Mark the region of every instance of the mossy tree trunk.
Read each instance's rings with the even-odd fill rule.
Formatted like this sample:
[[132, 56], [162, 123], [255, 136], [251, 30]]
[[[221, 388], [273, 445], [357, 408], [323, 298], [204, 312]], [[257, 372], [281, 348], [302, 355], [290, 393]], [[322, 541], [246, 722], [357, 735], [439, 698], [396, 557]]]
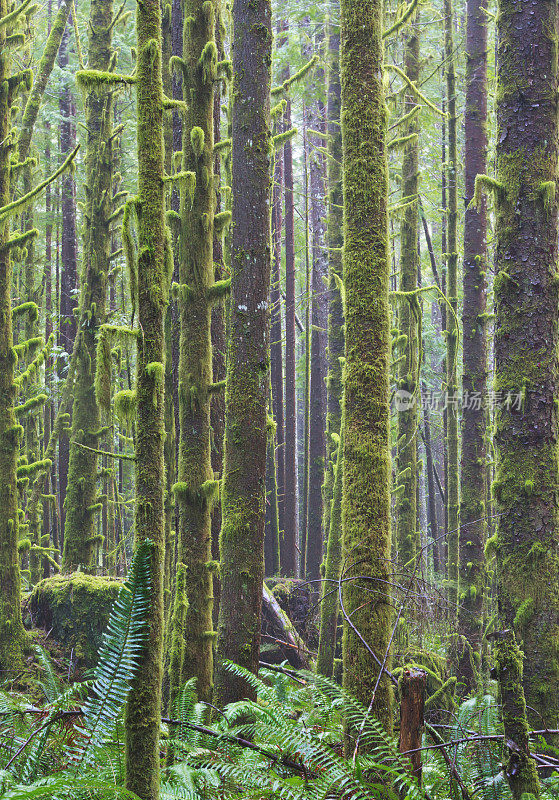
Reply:
[[[0, 485], [0, 673], [12, 679], [23, 666], [27, 637], [22, 623], [20, 577], [18, 546], [18, 493], [16, 472], [19, 444], [24, 429], [16, 422], [14, 411], [16, 388], [14, 381], [14, 369], [17, 359], [13, 346], [11, 294], [13, 272], [9, 243], [10, 235], [10, 217], [0, 221], [0, 474], [2, 478]], [[0, 143], [0, 208], [11, 202], [11, 163], [12, 147], [9, 143], [12, 126], [12, 105], [19, 89], [24, 83], [24, 73], [12, 73], [12, 49], [5, 45], [7, 36], [13, 32], [6, 26], [0, 26]], [[8, 0], [0, 0], [0, 18], [5, 17], [12, 8]]]
[[[397, 472], [397, 537], [398, 559], [401, 568], [413, 572], [415, 558], [418, 551], [417, 516], [417, 495], [418, 473], [417, 446], [419, 409], [419, 319], [420, 309], [417, 295], [418, 281], [418, 165], [419, 149], [418, 142], [419, 126], [416, 114], [407, 124], [401, 135], [414, 137], [405, 145], [402, 166], [402, 202], [407, 203], [402, 215], [401, 232], [400, 290], [408, 295], [400, 299], [399, 320], [400, 335], [406, 337], [398, 370], [398, 387], [401, 399], [398, 410]], [[416, 20], [409, 28], [405, 44], [405, 71], [408, 78], [416, 84], [419, 78], [420, 58], [419, 27]], [[404, 101], [403, 115], [411, 114], [418, 103], [412, 92], [407, 92]]]
[[558, 467], [559, 426], [557, 400], [559, 375], [557, 310], [559, 301], [557, 200], [556, 183], [558, 178], [557, 61], [557, 5], [545, 0], [535, 6], [500, 0], [498, 14], [497, 161], [496, 207], [495, 348], [495, 387], [498, 399], [495, 418], [496, 479], [493, 486], [498, 518], [496, 540], [500, 612], [508, 627], [514, 627], [525, 653], [524, 686], [527, 705], [536, 710], [528, 715], [538, 727], [559, 727], [559, 668], [557, 657], [559, 634], [559, 559], [556, 534], [559, 526]]
[[[345, 609], [355, 627], [382, 662], [389, 647], [391, 608], [386, 582], [391, 581], [391, 570], [389, 402], [390, 318], [388, 295], [389, 276], [387, 205], [386, 112], [383, 89], [382, 4], [381, 0], [365, 0], [358, 4], [350, 0], [341, 0], [341, 58], [344, 203], [344, 279], [346, 298], [346, 349], [344, 447], [344, 478], [342, 512], [343, 548], [349, 576], [368, 575], [370, 589], [376, 593], [372, 600], [365, 596], [355, 581], [345, 581], [343, 595]], [[346, 689], [366, 706], [370, 703], [379, 673], [377, 663], [345, 620], [343, 646], [344, 684]], [[381, 677], [373, 705], [374, 714], [390, 730], [392, 721], [392, 688], [385, 672]]]
[[327, 232], [329, 278], [328, 282], [329, 304], [327, 356], [328, 366], [327, 391], [326, 444], [327, 449], [324, 488], [324, 518], [326, 531], [330, 526], [330, 506], [334, 489], [334, 473], [341, 423], [342, 375], [342, 360], [345, 352], [343, 303], [338, 283], [342, 276], [343, 217], [342, 152], [342, 141], [340, 116], [341, 106], [341, 90], [339, 57], [340, 39], [338, 22], [339, 14], [339, 0], [330, 0], [330, 17], [332, 21], [328, 29], [328, 86], [327, 109], [328, 155], [327, 166], [328, 207]]
[[[65, 378], [67, 361], [72, 353], [77, 330], [77, 321], [74, 312], [77, 305], [76, 293], [78, 280], [77, 275], [76, 189], [75, 179], [72, 174], [65, 174], [60, 181], [60, 201], [61, 219], [59, 264], [60, 268], [59, 295], [59, 345], [67, 355], [66, 359], [59, 358], [59, 378]], [[70, 22], [68, 22], [59, 49], [58, 66], [63, 70], [63, 78], [59, 96], [59, 151], [62, 159], [68, 155], [75, 145], [76, 138], [75, 121], [75, 109], [68, 72], [69, 62], [69, 46], [71, 31]], [[62, 528], [65, 524], [65, 507], [64, 502], [67, 492], [69, 461], [69, 437], [65, 431], [60, 437], [58, 459], [58, 485], [61, 505], [60, 509]]]
[[282, 209], [283, 175], [284, 171], [283, 150], [278, 150], [275, 156], [274, 179], [272, 197], [272, 277], [270, 298], [271, 304], [271, 374], [273, 415], [276, 428], [276, 478], [278, 497], [278, 521], [281, 541], [284, 529], [285, 479], [285, 424], [283, 352], [282, 309], [281, 291], [282, 229], [283, 220]]
[[[113, 126], [114, 108], [112, 88], [101, 82], [88, 92], [85, 103], [86, 145], [85, 167], [86, 171], [83, 234], [83, 256], [79, 313], [76, 374], [75, 378], [68, 480], [65, 508], [64, 544], [62, 566], [63, 572], [72, 572], [80, 567], [87, 571], [94, 569], [99, 541], [97, 530], [98, 492], [98, 456], [95, 450], [98, 446], [101, 424], [101, 413], [95, 391], [96, 353], [100, 327], [106, 320], [107, 278], [110, 269], [111, 241], [111, 216], [113, 212]], [[112, 66], [113, 0], [91, 0], [89, 22], [88, 69], [107, 73]]]
[[[463, 310], [462, 320], [463, 342], [463, 395], [465, 399], [462, 415], [461, 488], [460, 492], [459, 593], [458, 620], [459, 632], [463, 639], [459, 647], [458, 672], [468, 691], [476, 688], [479, 681], [483, 627], [483, 602], [486, 579], [484, 547], [486, 538], [485, 507], [487, 356], [485, 315], [486, 311], [486, 248], [487, 220], [486, 205], [484, 199], [479, 206], [466, 209], [464, 225]], [[487, 25], [485, 10], [479, 0], [469, 0], [467, 7], [467, 39], [465, 125], [465, 199], [468, 206], [474, 195], [476, 174], [485, 174], [487, 151]]]
[[344, 442], [342, 425], [338, 443], [336, 463], [333, 468], [334, 481], [333, 494], [329, 506], [331, 513], [328, 534], [326, 558], [324, 568], [322, 594], [320, 609], [320, 620], [319, 643], [316, 668], [318, 673], [328, 677], [332, 676], [336, 651], [339, 611], [339, 582], [342, 566], [342, 532], [341, 519], [343, 476], [343, 462]]
[[[324, 542], [322, 488], [324, 480], [326, 447], [325, 436], [326, 404], [326, 334], [328, 322], [328, 298], [325, 282], [328, 276], [328, 264], [326, 244], [326, 160], [322, 151], [323, 138], [315, 136], [311, 131], [316, 130], [324, 136], [326, 132], [326, 106], [321, 100], [315, 100], [310, 107], [309, 134], [310, 154], [309, 163], [310, 211], [312, 267], [311, 278], [310, 397], [308, 499], [306, 525], [306, 550], [305, 557], [306, 577], [310, 580], [319, 581]], [[316, 72], [314, 85], [315, 91], [324, 83], [325, 73], [320, 67]], [[319, 30], [316, 35], [316, 48], [319, 53], [324, 47], [324, 38]]]
[[522, 800], [528, 796], [539, 798], [541, 789], [536, 762], [530, 754], [530, 742], [526, 708], [526, 701], [522, 684], [523, 676], [523, 654], [516, 641], [513, 630], [508, 629], [494, 634], [495, 644], [494, 654], [497, 676], [499, 684], [504, 732], [508, 750], [508, 757], [505, 772], [514, 800]]
[[137, 57], [136, 79], [138, 126], [138, 194], [136, 201], [138, 220], [138, 250], [137, 271], [138, 321], [141, 332], [138, 338], [136, 391], [137, 401], [135, 544], [148, 540], [153, 542], [151, 563], [152, 599], [147, 620], [149, 634], [137, 675], [132, 684], [127, 703], [125, 755], [126, 787], [144, 800], [158, 800], [160, 779], [159, 744], [161, 709], [162, 659], [164, 623], [163, 594], [163, 571], [165, 556], [164, 493], [165, 480], [164, 467], [164, 313], [168, 298], [169, 281], [168, 264], [170, 254], [165, 250], [168, 237], [165, 222], [164, 181], [163, 102], [161, 62], [161, 12], [159, 0], [143, 0], [136, 9]]
[[[284, 530], [281, 542], [281, 571], [284, 576], [295, 577], [297, 568], [297, 535], [298, 531], [297, 486], [297, 407], [296, 380], [296, 333], [295, 324], [296, 310], [295, 287], [295, 219], [294, 196], [293, 151], [291, 140], [287, 140], [284, 147], [285, 233], [286, 286], [285, 309], [285, 484], [284, 507]], [[284, 118], [284, 130], [291, 130], [291, 102], [288, 97]], [[282, 75], [283, 80], [289, 79], [289, 67]]]
[[[179, 541], [179, 561], [185, 564], [185, 590], [188, 604], [184, 630], [183, 681], [196, 676], [198, 696], [208, 702], [212, 695], [213, 675], [211, 511], [218, 489], [212, 470], [210, 431], [210, 404], [212, 387], [211, 307], [215, 281], [213, 255], [215, 191], [213, 173], [213, 138], [214, 82], [217, 78], [217, 49], [215, 41], [215, 3], [210, 0], [186, 0], [184, 7], [184, 27], [182, 73], [184, 101], [189, 104], [183, 123], [182, 171], [195, 177], [182, 181], [179, 279], [181, 286], [179, 297], [181, 320], [179, 383], [180, 432], [178, 478], [174, 493], [179, 503], [180, 530]], [[195, 181], [194, 191], [189, 187]]]
[[458, 356], [457, 291], [457, 264], [458, 260], [457, 223], [458, 218], [457, 199], [457, 125], [454, 39], [453, 35], [454, 13], [452, 0], [444, 0], [445, 37], [445, 68], [448, 116], [448, 197], [446, 262], [447, 266], [447, 296], [450, 309], [446, 313], [447, 356], [446, 361], [446, 388], [448, 400], [446, 411], [447, 474], [446, 491], [447, 496], [448, 594], [450, 619], [454, 620], [457, 614], [459, 541], [459, 459], [457, 362]]
[[[218, 660], [229, 659], [257, 674], [259, 659], [261, 605], [262, 601], [266, 446], [267, 442], [267, 403], [269, 390], [270, 286], [270, 94], [272, 41], [270, 0], [235, 0], [233, 11], [234, 45], [233, 50], [234, 96], [232, 126], [233, 204], [231, 310], [226, 399], [225, 461], [222, 494], [221, 575], [222, 580], [217, 651]], [[245, 681], [232, 678], [219, 662], [216, 677], [217, 703], [221, 705], [255, 694]]]

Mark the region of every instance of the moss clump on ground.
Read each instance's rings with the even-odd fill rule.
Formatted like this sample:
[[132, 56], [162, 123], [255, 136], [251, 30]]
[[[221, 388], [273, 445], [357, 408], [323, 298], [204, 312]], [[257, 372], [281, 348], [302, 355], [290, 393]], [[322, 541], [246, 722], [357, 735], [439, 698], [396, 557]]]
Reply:
[[42, 580], [35, 588], [30, 598], [30, 607], [35, 625], [50, 631], [52, 636], [77, 663], [80, 669], [90, 668], [96, 663], [98, 650], [101, 643], [103, 632], [108, 622], [111, 609], [121, 587], [121, 581], [108, 577], [98, 577], [76, 572], [69, 575], [59, 575]]

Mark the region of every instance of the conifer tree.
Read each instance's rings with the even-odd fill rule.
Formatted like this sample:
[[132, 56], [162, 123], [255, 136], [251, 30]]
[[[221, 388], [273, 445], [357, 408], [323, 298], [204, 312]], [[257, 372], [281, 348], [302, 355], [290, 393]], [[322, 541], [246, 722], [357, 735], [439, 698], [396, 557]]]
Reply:
[[234, 44], [233, 49], [232, 185], [233, 203], [231, 266], [231, 308], [226, 400], [225, 460], [222, 491], [221, 584], [217, 654], [216, 694], [219, 706], [254, 694], [244, 680], [231, 677], [221, 664], [225, 658], [258, 673], [261, 606], [262, 602], [266, 447], [267, 443], [267, 409], [269, 389], [270, 282], [270, 94], [272, 43], [270, 0], [235, 0], [233, 11]]
[[[106, 320], [107, 278], [110, 267], [111, 245], [111, 223], [113, 219], [113, 139], [114, 89], [99, 78], [88, 88], [85, 102], [86, 156], [85, 204], [83, 230], [83, 249], [76, 357], [77, 361], [72, 414], [72, 423], [66, 504], [62, 569], [68, 573], [81, 567], [86, 570], [93, 568], [99, 539], [96, 534], [96, 515], [100, 509], [97, 490], [98, 454], [99, 437], [108, 429], [101, 427], [101, 410], [98, 402], [110, 403], [110, 397], [96, 396], [95, 381], [96, 371], [110, 371], [100, 379], [110, 386], [111, 355], [101, 364], [97, 364], [97, 348], [102, 326]], [[106, 74], [114, 67], [112, 44], [113, 18], [113, 0], [91, 0], [89, 24], [88, 69]], [[78, 73], [78, 80], [86, 81], [91, 72]]]
[[211, 698], [213, 681], [212, 590], [212, 571], [211, 510], [217, 498], [218, 484], [214, 478], [211, 461], [210, 406], [212, 393], [220, 389], [212, 381], [211, 316], [212, 304], [222, 298], [227, 288], [227, 280], [216, 284], [213, 254], [214, 226], [221, 225], [221, 232], [228, 221], [229, 213], [224, 211], [215, 221], [214, 134], [214, 84], [225, 68], [225, 62], [219, 62], [215, 39], [216, 5], [210, 0], [187, 0], [184, 7], [183, 60], [173, 59], [181, 70], [184, 100], [188, 105], [183, 124], [183, 146], [182, 155], [179, 296], [181, 324], [179, 382], [180, 433], [178, 481], [175, 488], [180, 514], [179, 562], [185, 565], [185, 588], [187, 607], [184, 632], [183, 681], [196, 676], [198, 696], [208, 702]]
[[340, 115], [341, 93], [339, 53], [340, 45], [339, 23], [339, 0], [331, 0], [328, 33], [328, 87], [327, 110], [328, 152], [327, 169], [328, 205], [327, 234], [329, 271], [328, 283], [329, 303], [327, 358], [328, 362], [327, 393], [326, 440], [327, 455], [324, 488], [324, 509], [325, 529], [329, 531], [330, 519], [330, 505], [334, 488], [334, 470], [341, 423], [342, 373], [342, 360], [344, 356], [344, 320], [342, 298], [338, 283], [342, 277], [343, 213], [343, 197], [341, 163], [342, 159], [342, 140]]
[[[463, 393], [460, 503], [459, 592], [458, 621], [460, 634], [464, 638], [459, 647], [458, 673], [468, 690], [475, 689], [479, 682], [483, 625], [483, 602], [486, 579], [484, 547], [486, 537], [485, 508], [486, 412], [487, 387], [486, 304], [486, 242], [487, 222], [486, 201], [483, 197], [478, 208], [467, 207], [464, 220], [463, 313], [462, 317], [463, 359]], [[465, 120], [465, 194], [468, 207], [474, 194], [476, 174], [485, 174], [487, 147], [487, 25], [484, 7], [476, 0], [470, 0], [467, 5], [467, 42]]]
[[558, 475], [559, 422], [556, 399], [559, 372], [557, 308], [559, 303], [557, 202], [558, 158], [557, 80], [558, 72], [556, 39], [557, 5], [547, 0], [534, 7], [501, 0], [498, 11], [497, 162], [496, 179], [480, 176], [476, 181], [477, 195], [486, 187], [495, 195], [497, 215], [494, 294], [496, 306], [495, 347], [495, 388], [497, 400], [494, 441], [497, 455], [496, 476], [493, 489], [498, 517], [496, 538], [488, 543], [497, 556], [500, 613], [507, 628], [513, 627], [525, 654], [524, 683], [529, 722], [539, 728], [559, 726], [559, 670], [556, 659], [559, 636]]
[[[417, 112], [409, 121], [402, 133], [406, 140], [402, 165], [402, 202], [404, 206], [401, 228], [400, 290], [404, 295], [400, 300], [399, 332], [404, 339], [402, 358], [399, 363], [398, 384], [401, 400], [398, 410], [397, 473], [397, 535], [398, 557], [401, 568], [413, 571], [415, 558], [418, 550], [417, 531], [417, 498], [418, 464], [417, 456], [419, 391], [419, 304], [417, 296], [418, 278], [418, 155], [419, 157]], [[420, 46], [418, 20], [410, 26], [405, 43], [405, 71], [409, 80], [417, 84], [419, 76]], [[416, 96], [409, 90], [405, 95], [403, 115], [413, 114], [417, 104]]]
[[448, 562], [448, 592], [450, 618], [454, 620], [457, 612], [459, 541], [459, 443], [458, 420], [458, 390], [457, 369], [458, 365], [457, 276], [458, 249], [457, 232], [458, 211], [457, 204], [457, 125], [455, 59], [453, 30], [454, 22], [453, 0], [444, 0], [444, 44], [448, 121], [448, 202], [447, 225], [447, 294], [449, 309], [446, 313], [447, 356], [446, 361], [446, 389], [448, 401], [446, 405], [446, 429], [448, 462], [446, 487]]
[[138, 196], [130, 201], [138, 220], [138, 248], [135, 266], [131, 271], [137, 280], [138, 326], [136, 398], [137, 415], [135, 543], [151, 540], [151, 602], [147, 620], [148, 636], [138, 671], [129, 692], [125, 723], [126, 731], [125, 753], [126, 787], [143, 800], [158, 800], [160, 783], [159, 744], [161, 709], [162, 662], [164, 622], [163, 595], [163, 570], [165, 558], [164, 488], [164, 360], [165, 356], [164, 319], [172, 268], [169, 233], [165, 223], [163, 106], [173, 103], [163, 96], [161, 57], [161, 12], [159, 0], [141, 0], [136, 13], [137, 48], [136, 84], [138, 124], [137, 137], [138, 165]]
[[[381, 0], [365, 0], [358, 4], [350, 0], [341, 0], [341, 62], [344, 199], [344, 242], [343, 261], [346, 302], [346, 349], [344, 443], [344, 478], [342, 511], [343, 551], [348, 571], [347, 577], [365, 575], [369, 578], [368, 587], [374, 593], [366, 598], [354, 580], [344, 580], [343, 597], [346, 615], [351, 616], [352, 626], [345, 620], [343, 646], [344, 687], [367, 707], [374, 695], [373, 711], [387, 728], [391, 727], [392, 688], [386, 674], [382, 674], [375, 694], [379, 669], [376, 658], [382, 663], [389, 646], [391, 607], [387, 589], [391, 574], [389, 402], [388, 396], [389, 376], [390, 332], [388, 292], [389, 280], [387, 206], [386, 115], [383, 86], [382, 6]], [[354, 629], [369, 644], [366, 649]]]

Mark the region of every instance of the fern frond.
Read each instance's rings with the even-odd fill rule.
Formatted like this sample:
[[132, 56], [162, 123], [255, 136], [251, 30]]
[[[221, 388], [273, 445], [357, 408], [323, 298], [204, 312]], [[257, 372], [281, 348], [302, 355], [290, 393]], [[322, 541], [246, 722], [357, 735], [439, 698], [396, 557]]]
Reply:
[[135, 676], [147, 634], [145, 622], [150, 601], [151, 579], [150, 561], [153, 544], [148, 541], [140, 544], [135, 554], [129, 577], [120, 591], [111, 613], [107, 629], [104, 634], [91, 692], [83, 706], [83, 723], [78, 730], [81, 739], [74, 753], [76, 761], [75, 774], [77, 775], [93, 761], [106, 740], [110, 739], [125, 703], [131, 681]]

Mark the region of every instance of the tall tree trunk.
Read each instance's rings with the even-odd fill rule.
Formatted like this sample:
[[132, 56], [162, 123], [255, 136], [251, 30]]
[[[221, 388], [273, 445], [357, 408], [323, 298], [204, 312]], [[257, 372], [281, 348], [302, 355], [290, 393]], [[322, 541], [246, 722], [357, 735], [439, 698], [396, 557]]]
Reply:
[[[320, 149], [323, 145], [323, 141], [311, 133], [309, 137], [310, 149], [310, 198], [312, 249], [312, 267], [310, 385], [309, 455], [308, 497], [306, 539], [306, 577], [311, 580], [319, 580], [324, 544], [322, 489], [325, 471], [326, 444], [325, 440], [326, 418], [326, 346], [328, 319], [328, 295], [327, 291], [328, 265], [326, 242], [326, 160]], [[311, 107], [310, 128], [326, 135], [326, 107], [322, 101], [315, 101]], [[324, 82], [325, 74], [323, 69], [317, 69], [316, 74], [316, 89]], [[319, 34], [317, 43], [322, 49], [323, 37]]]
[[[458, 673], [469, 692], [478, 686], [483, 628], [483, 606], [486, 578], [484, 546], [486, 537], [485, 503], [487, 356], [485, 314], [486, 310], [486, 245], [487, 223], [486, 205], [484, 198], [478, 208], [466, 208], [464, 228], [463, 307], [462, 323], [463, 339], [463, 398], [460, 505], [459, 586], [458, 630], [463, 639], [459, 649]], [[478, 0], [467, 0], [467, 39], [465, 125], [465, 199], [468, 207], [474, 195], [476, 174], [485, 174], [487, 151], [487, 25], [485, 10]]]
[[136, 13], [137, 47], [136, 83], [138, 124], [137, 138], [138, 158], [138, 195], [135, 201], [139, 218], [137, 271], [138, 321], [141, 333], [138, 339], [136, 392], [137, 400], [135, 541], [137, 545], [147, 540], [152, 541], [151, 572], [151, 603], [147, 616], [148, 636], [137, 674], [129, 692], [125, 723], [126, 731], [125, 753], [126, 787], [144, 800], [158, 800], [160, 780], [159, 749], [164, 611], [163, 606], [163, 573], [165, 553], [164, 496], [165, 477], [164, 472], [164, 315], [170, 280], [168, 265], [170, 258], [168, 233], [165, 225], [163, 111], [161, 60], [161, 13], [159, 0], [143, 0]]
[[[219, 384], [226, 380], [226, 352], [227, 348], [226, 313], [226, 302], [214, 304], [212, 308], [211, 330], [213, 375], [214, 383]], [[225, 422], [225, 391], [219, 391], [212, 396], [210, 419], [212, 435], [212, 467], [216, 476], [222, 478]], [[226, 279], [226, 273], [224, 255], [224, 239], [222, 233], [214, 230], [213, 253], [215, 272], [214, 277], [216, 282]], [[218, 83], [215, 88], [213, 120], [214, 130], [214, 144], [221, 142], [221, 109], [222, 99], [228, 99], [228, 87]], [[220, 501], [213, 508], [212, 519], [212, 556], [215, 561], [219, 561], [219, 541], [222, 519]], [[222, 28], [224, 24], [221, 0], [217, 0], [216, 42], [218, 49], [218, 56], [220, 60], [225, 58]], [[214, 155], [214, 174], [218, 176], [216, 190], [217, 194], [216, 213], [224, 211], [221, 188], [222, 173], [221, 162], [221, 155], [218, 150]], [[217, 630], [220, 590], [219, 570], [213, 575], [213, 613], [214, 629]]]
[[[398, 387], [400, 400], [398, 404], [397, 491], [397, 536], [398, 558], [401, 568], [413, 571], [415, 558], [418, 552], [417, 509], [418, 463], [417, 457], [418, 413], [420, 393], [418, 380], [419, 364], [419, 324], [420, 308], [417, 294], [418, 282], [418, 165], [419, 149], [418, 142], [419, 128], [416, 114], [407, 124], [403, 135], [415, 137], [405, 145], [402, 167], [402, 199], [407, 205], [403, 212], [401, 228], [401, 248], [400, 291], [407, 295], [400, 299], [399, 326], [400, 334], [406, 337], [402, 359], [399, 364]], [[405, 44], [405, 73], [415, 85], [419, 80], [420, 53], [419, 27], [416, 20], [409, 28]], [[416, 96], [407, 91], [404, 102], [404, 115], [411, 113], [417, 105]]]
[[[365, 596], [354, 580], [344, 582], [343, 598], [346, 613], [351, 616], [352, 626], [345, 620], [343, 645], [344, 687], [367, 707], [371, 701], [379, 673], [377, 662], [355, 633], [354, 626], [381, 661], [389, 647], [391, 608], [388, 586], [391, 576], [389, 399], [390, 324], [387, 204], [386, 119], [383, 85], [382, 6], [380, 0], [364, 0], [358, 5], [352, 0], [341, 0], [341, 53], [344, 198], [344, 278], [346, 297], [346, 369], [345, 392], [343, 519], [343, 547], [349, 576], [366, 575], [375, 597]], [[384, 672], [374, 695], [373, 712], [388, 730], [392, 724], [392, 686]]]
[[[113, 91], [101, 83], [88, 92], [85, 104], [85, 118], [87, 133], [83, 263], [79, 313], [79, 325], [67, 491], [62, 570], [70, 573], [80, 567], [87, 571], [95, 569], [99, 538], [96, 532], [97, 509], [98, 456], [95, 450], [98, 446], [101, 422], [101, 415], [95, 388], [95, 378], [97, 366], [97, 345], [100, 329], [106, 319], [107, 277], [110, 267], [111, 247], [111, 216], [113, 212]], [[106, 73], [111, 67], [113, 0], [91, 0], [89, 26], [88, 69]], [[110, 362], [102, 367], [110, 370]], [[110, 386], [110, 375], [105, 379]]]
[[557, 4], [544, 0], [534, 7], [500, 0], [498, 18], [497, 171], [496, 273], [494, 288], [496, 307], [495, 348], [495, 390], [503, 400], [496, 407], [495, 428], [497, 471], [494, 486], [498, 517], [496, 538], [500, 612], [508, 627], [514, 626], [526, 656], [524, 684], [527, 705], [536, 710], [528, 716], [539, 727], [559, 727], [559, 669], [557, 665], [557, 642], [559, 638], [559, 559], [556, 534], [559, 526], [558, 467], [559, 422], [556, 401], [558, 390], [558, 232], [556, 183], [558, 179], [557, 56], [555, 33], [557, 26]]
[[[295, 319], [296, 309], [295, 286], [295, 252], [293, 151], [291, 141], [287, 140], [284, 149], [285, 222], [286, 292], [285, 305], [285, 484], [284, 507], [284, 531], [282, 540], [281, 565], [282, 574], [293, 577], [296, 573], [297, 557], [297, 520], [298, 516], [297, 501], [297, 406], [296, 383], [296, 342]], [[291, 102], [288, 97], [284, 120], [284, 127], [286, 131], [292, 128], [291, 111]], [[282, 76], [285, 81], [289, 76], [289, 68]]]
[[183, 96], [188, 105], [183, 124], [182, 170], [194, 177], [195, 189], [189, 188], [186, 176], [182, 181], [179, 281], [182, 287], [179, 296], [181, 324], [179, 383], [180, 432], [178, 482], [174, 490], [179, 504], [180, 533], [179, 538], [179, 562], [185, 565], [185, 590], [188, 603], [184, 628], [184, 651], [182, 681], [196, 676], [198, 694], [202, 700], [210, 701], [213, 681], [212, 592], [211, 512], [218, 490], [211, 465], [210, 406], [212, 390], [211, 306], [216, 291], [213, 256], [214, 219], [213, 138], [214, 82], [217, 78], [217, 48], [215, 42], [215, 3], [202, 0], [187, 0], [184, 6], [183, 73]]
[[449, 606], [450, 620], [454, 621], [457, 613], [459, 541], [459, 449], [458, 426], [458, 391], [457, 368], [458, 353], [457, 294], [457, 264], [458, 260], [457, 223], [458, 216], [457, 205], [457, 129], [455, 62], [453, 30], [454, 22], [453, 0], [444, 0], [445, 36], [445, 65], [448, 112], [448, 171], [447, 258], [447, 297], [452, 313], [446, 312], [447, 363], [446, 386], [448, 401], [446, 405], [447, 425], [446, 437], [448, 458], [446, 491], [447, 499], [447, 525]]
[[342, 141], [340, 116], [341, 98], [340, 66], [339, 61], [340, 37], [337, 21], [339, 13], [339, 0], [330, 0], [330, 17], [336, 21], [328, 27], [328, 81], [327, 114], [328, 149], [327, 170], [328, 204], [327, 236], [329, 277], [328, 281], [329, 299], [327, 358], [328, 362], [327, 394], [326, 443], [327, 450], [324, 489], [324, 508], [325, 530], [330, 528], [330, 506], [334, 489], [334, 470], [341, 424], [342, 373], [342, 361], [345, 352], [344, 331], [344, 314], [341, 294], [338, 284], [342, 277], [343, 215], [342, 156]]
[[[17, 358], [13, 345], [11, 293], [13, 275], [10, 248], [10, 216], [3, 218], [0, 223], [0, 474], [2, 478], [0, 485], [0, 672], [8, 678], [14, 678], [23, 666], [27, 638], [22, 622], [20, 576], [18, 545], [19, 535], [18, 492], [16, 471], [20, 439], [24, 430], [16, 421], [14, 410], [16, 387], [14, 380], [14, 368]], [[6, 46], [6, 37], [12, 32], [7, 26], [0, 26], [0, 82], [6, 89], [0, 93], [0, 142], [7, 142], [12, 126], [12, 105], [18, 91], [29, 78], [22, 73], [12, 74], [12, 48]], [[0, 207], [8, 205], [11, 199], [11, 148], [4, 145], [0, 150]], [[7, 0], [0, 0], [0, 18], [5, 17], [12, 8]]]
[[261, 605], [262, 601], [266, 446], [267, 442], [267, 403], [269, 390], [270, 288], [270, 94], [272, 42], [270, 0], [235, 0], [233, 11], [234, 46], [233, 50], [234, 96], [232, 126], [232, 189], [233, 201], [231, 310], [226, 399], [225, 462], [222, 495], [221, 573], [222, 581], [217, 652], [218, 662], [216, 681], [217, 702], [221, 706], [244, 697], [254, 697], [254, 691], [244, 680], [228, 675], [222, 661], [227, 658], [257, 674], [259, 659]]
[[[72, 174], [66, 173], [60, 180], [62, 227], [60, 241], [59, 339], [59, 345], [70, 359], [77, 330], [77, 321], [73, 311], [77, 305], [77, 243], [76, 220], [76, 189], [75, 180]], [[69, 78], [67, 73], [69, 62], [69, 43], [71, 28], [68, 22], [59, 49], [58, 65], [64, 72], [63, 83], [59, 95], [60, 131], [59, 148], [62, 161], [69, 154], [75, 145], [74, 110]], [[65, 525], [65, 502], [68, 480], [69, 458], [69, 438], [65, 432], [59, 439], [59, 488], [61, 507], [62, 527]], [[67, 360], [62, 359], [59, 363], [59, 374], [62, 378], [66, 376]]]
[[271, 304], [271, 371], [273, 414], [276, 428], [276, 460], [278, 503], [278, 521], [280, 533], [280, 543], [284, 530], [285, 484], [285, 420], [283, 372], [283, 338], [281, 313], [282, 307], [281, 299], [282, 219], [283, 163], [283, 150], [278, 150], [275, 159], [274, 176], [272, 196], [272, 276], [270, 300]]

